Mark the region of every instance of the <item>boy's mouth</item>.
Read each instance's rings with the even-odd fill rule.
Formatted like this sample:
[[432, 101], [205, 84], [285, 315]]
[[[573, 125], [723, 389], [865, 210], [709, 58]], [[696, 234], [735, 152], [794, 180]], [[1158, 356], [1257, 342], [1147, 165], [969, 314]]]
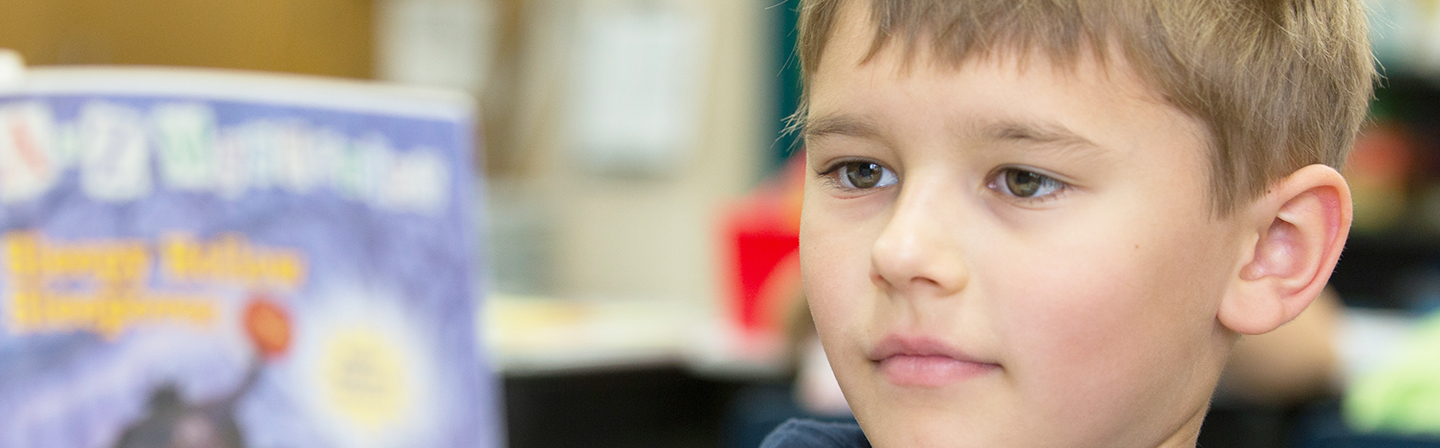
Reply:
[[889, 382], [898, 386], [938, 387], [960, 382], [999, 370], [1001, 365], [977, 359], [952, 346], [933, 338], [890, 335], [884, 339], [867, 354], [869, 359]]

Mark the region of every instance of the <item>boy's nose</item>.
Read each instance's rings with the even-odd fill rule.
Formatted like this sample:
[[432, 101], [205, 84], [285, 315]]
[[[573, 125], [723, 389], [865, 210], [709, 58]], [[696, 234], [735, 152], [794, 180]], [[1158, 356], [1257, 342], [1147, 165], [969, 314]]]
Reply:
[[902, 191], [894, 207], [891, 217], [872, 247], [872, 278], [883, 289], [908, 297], [946, 297], [956, 294], [965, 288], [969, 280], [969, 272], [961, 250], [959, 234], [962, 230], [955, 219], [947, 219], [946, 214], [954, 211], [957, 201], [947, 199], [932, 191]]

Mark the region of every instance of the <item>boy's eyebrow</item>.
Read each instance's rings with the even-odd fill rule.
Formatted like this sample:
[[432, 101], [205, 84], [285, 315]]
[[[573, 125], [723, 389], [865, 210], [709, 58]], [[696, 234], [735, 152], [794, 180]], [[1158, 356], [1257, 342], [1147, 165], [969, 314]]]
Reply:
[[1007, 120], [996, 120], [981, 127], [981, 134], [991, 139], [998, 140], [1021, 140], [1063, 146], [1097, 146], [1096, 144], [1061, 125], [1037, 121], [1005, 119]]
[[1049, 147], [1065, 151], [1075, 150], [1082, 153], [1093, 154], [1102, 152], [1101, 146], [1058, 123], [1030, 120], [1000, 119], [981, 126], [979, 130], [981, 135], [988, 139], [999, 141], [1015, 141], [1035, 144], [1039, 146]]
[[[1007, 118], [994, 120], [975, 127], [976, 135], [984, 139], [1001, 142], [1009, 141], [1026, 143], [1068, 152], [1073, 150], [1083, 153], [1092, 154], [1101, 152], [1101, 146], [1060, 124], [1037, 120]], [[871, 120], [846, 114], [824, 114], [806, 119], [802, 131], [803, 137], [807, 139], [836, 135], [877, 140], [885, 139], [879, 125]]]
[[881, 133], [878, 126], [871, 121], [844, 114], [833, 115], [826, 114], [806, 119], [802, 132], [804, 138], [814, 138], [832, 135], [838, 135], [862, 138], [879, 139]]

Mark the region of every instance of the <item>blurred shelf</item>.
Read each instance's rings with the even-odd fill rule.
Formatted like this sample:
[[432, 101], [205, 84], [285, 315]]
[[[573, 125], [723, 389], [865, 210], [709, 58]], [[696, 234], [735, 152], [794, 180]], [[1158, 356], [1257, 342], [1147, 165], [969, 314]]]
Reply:
[[700, 376], [719, 379], [769, 379], [785, 375], [788, 368], [782, 335], [749, 335], [731, 328], [727, 320], [711, 307], [689, 301], [617, 299], [587, 300], [496, 295], [488, 298], [483, 311], [484, 345], [494, 368], [507, 376], [549, 375], [672, 367], [687, 369]]

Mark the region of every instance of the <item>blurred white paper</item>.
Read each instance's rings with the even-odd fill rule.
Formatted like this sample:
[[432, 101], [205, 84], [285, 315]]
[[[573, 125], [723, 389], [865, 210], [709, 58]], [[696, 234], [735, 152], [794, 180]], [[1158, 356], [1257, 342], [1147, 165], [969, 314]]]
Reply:
[[25, 64], [22, 56], [17, 52], [10, 49], [0, 48], [0, 89], [12, 87], [20, 82], [24, 74]]
[[392, 81], [457, 88], [477, 93], [482, 89], [488, 69], [493, 30], [494, 12], [491, 0], [384, 0], [379, 3], [377, 63], [381, 78]]
[[633, 3], [628, 5], [588, 10], [581, 13], [577, 37], [577, 52], [573, 79], [572, 146], [580, 163], [591, 171], [638, 175], [667, 175], [683, 165], [695, 141], [698, 127], [702, 65], [708, 58], [702, 19], [695, 17], [695, 11], [657, 2]]

